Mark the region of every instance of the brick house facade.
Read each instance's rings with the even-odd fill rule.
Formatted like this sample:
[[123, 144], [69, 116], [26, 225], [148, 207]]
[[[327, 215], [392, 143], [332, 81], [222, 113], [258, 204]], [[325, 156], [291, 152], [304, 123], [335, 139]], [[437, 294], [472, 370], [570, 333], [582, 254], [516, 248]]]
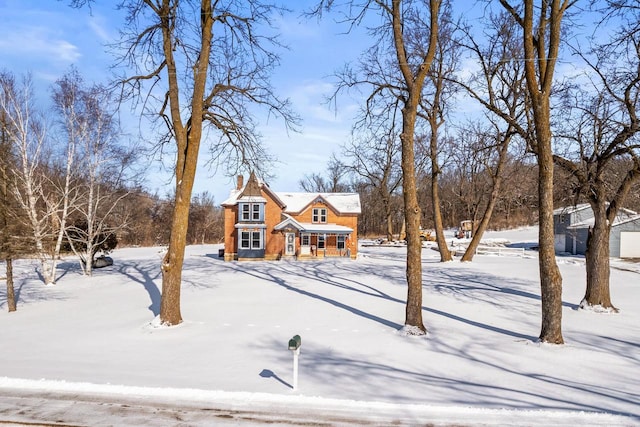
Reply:
[[222, 205], [224, 209], [225, 234], [224, 261], [239, 260], [276, 260], [284, 258], [301, 259], [314, 259], [328, 257], [347, 257], [355, 259], [357, 255], [357, 222], [361, 207], [358, 193], [324, 193], [274, 192], [266, 184], [259, 181], [252, 172], [245, 186], [241, 176], [238, 177], [238, 185]]

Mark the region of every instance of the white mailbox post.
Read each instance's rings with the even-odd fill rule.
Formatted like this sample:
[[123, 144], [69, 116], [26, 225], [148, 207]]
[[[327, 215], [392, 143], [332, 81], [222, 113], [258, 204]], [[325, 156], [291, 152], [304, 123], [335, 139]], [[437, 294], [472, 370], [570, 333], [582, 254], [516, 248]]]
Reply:
[[293, 355], [293, 390], [296, 390], [298, 385], [298, 358], [300, 353], [301, 341], [301, 337], [298, 335], [296, 335], [290, 339], [288, 343], [288, 349], [292, 351]]

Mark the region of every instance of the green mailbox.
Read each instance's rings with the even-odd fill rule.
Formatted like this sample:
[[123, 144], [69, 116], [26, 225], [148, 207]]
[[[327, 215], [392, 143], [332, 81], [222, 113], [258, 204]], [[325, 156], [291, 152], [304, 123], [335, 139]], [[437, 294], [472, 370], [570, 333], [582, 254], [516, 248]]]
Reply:
[[288, 349], [291, 350], [297, 350], [300, 348], [301, 344], [301, 338], [299, 335], [295, 335], [289, 340], [288, 345]]

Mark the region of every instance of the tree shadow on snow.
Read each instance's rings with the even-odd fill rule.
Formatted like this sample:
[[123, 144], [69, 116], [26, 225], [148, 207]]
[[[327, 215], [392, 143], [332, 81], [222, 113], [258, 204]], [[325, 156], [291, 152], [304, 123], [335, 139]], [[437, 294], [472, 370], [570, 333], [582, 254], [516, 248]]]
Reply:
[[151, 301], [151, 303], [148, 308], [152, 312], [154, 316], [158, 316], [160, 312], [161, 293], [154, 281], [160, 276], [160, 270], [157, 264], [153, 263], [152, 265], [144, 267], [137, 263], [133, 262], [125, 262], [119, 264], [117, 270], [122, 274], [133, 281], [142, 285], [148, 294]]
[[[62, 301], [68, 298], [54, 286], [45, 286], [43, 280], [35, 280], [30, 276], [19, 274], [14, 275], [14, 294], [16, 305], [19, 311], [19, 305], [40, 301]], [[7, 304], [7, 294], [6, 283], [3, 279], [0, 289], [0, 309], [4, 309]]]
[[[466, 358], [475, 364], [476, 375], [471, 380], [463, 371], [434, 369], [427, 363], [421, 364], [423, 368], [408, 369], [400, 357], [397, 364], [385, 363], [369, 360], [360, 353], [356, 356], [351, 356], [330, 347], [307, 341], [300, 357], [300, 377], [302, 384], [309, 377], [314, 384], [327, 384], [333, 389], [340, 390], [341, 398], [357, 398], [363, 400], [382, 400], [402, 401], [406, 403], [424, 403], [527, 410], [547, 410], [605, 412], [610, 414], [637, 417], [640, 413], [627, 413], [616, 410], [621, 404], [636, 409], [639, 395], [625, 393], [594, 381], [567, 373], [566, 378], [511, 369], [489, 355], [483, 360], [452, 346], [445, 350], [453, 356]], [[275, 341], [265, 344], [269, 349], [282, 344]], [[282, 354], [278, 363], [286, 364], [288, 357]]]
[[[442, 294], [453, 295], [460, 299], [479, 300], [500, 307], [513, 307], [513, 304], [525, 298], [541, 301], [540, 295], [522, 289], [531, 286], [531, 281], [525, 281], [511, 278], [507, 279], [489, 274], [475, 271], [457, 270], [446, 268], [431, 267], [427, 271], [429, 277], [425, 284], [426, 287]], [[576, 310], [578, 305], [563, 301], [561, 305]], [[508, 280], [508, 286], [499, 284]], [[500, 294], [500, 298], [496, 298], [496, 294]]]
[[[288, 290], [299, 294], [308, 297], [325, 302], [334, 306], [345, 310], [357, 315], [374, 321], [391, 328], [400, 329], [402, 325], [356, 308], [331, 298], [314, 293], [297, 287], [288, 283], [283, 276], [286, 274], [291, 274], [291, 272], [283, 269], [275, 263], [270, 263], [271, 265], [259, 265], [252, 263], [251, 268], [245, 268], [238, 264], [232, 264], [232, 268], [236, 269], [239, 272], [264, 280], [274, 283]], [[307, 275], [306, 278], [314, 279], [313, 276]], [[284, 275], [275, 274], [278, 271]], [[300, 278], [300, 273], [295, 275]], [[382, 296], [385, 298], [391, 298], [387, 296]], [[380, 293], [381, 296], [386, 294]]]
[[[361, 274], [355, 274], [352, 270], [342, 276], [341, 271], [342, 265], [330, 264], [322, 261], [315, 263], [309, 262], [283, 265], [276, 262], [246, 265], [242, 264], [231, 264], [231, 267], [242, 273], [274, 283], [292, 292], [331, 304], [331, 305], [397, 330], [401, 329], [403, 325], [369, 312], [364, 311], [332, 298], [297, 287], [287, 281], [286, 276], [292, 275], [323, 283], [323, 284], [357, 293], [364, 297], [370, 297], [390, 301], [399, 305], [399, 312], [403, 312], [407, 301], [395, 297], [384, 292], [377, 287], [353, 278], [356, 277], [363, 277], [363, 269], [359, 270]], [[423, 310], [441, 316], [476, 327], [515, 338], [532, 341], [536, 341], [537, 337], [498, 327], [449, 313], [433, 308], [423, 306]], [[394, 281], [397, 279], [389, 274], [394, 270], [385, 266], [384, 271], [379, 271], [380, 275], [384, 275], [384, 280]], [[370, 271], [371, 275], [378, 272]], [[399, 273], [400, 269], [395, 273]]]

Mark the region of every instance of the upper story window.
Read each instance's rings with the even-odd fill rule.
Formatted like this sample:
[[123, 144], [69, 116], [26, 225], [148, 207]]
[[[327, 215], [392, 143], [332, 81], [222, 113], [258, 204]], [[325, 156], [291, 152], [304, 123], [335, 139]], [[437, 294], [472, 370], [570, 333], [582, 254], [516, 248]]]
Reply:
[[312, 222], [315, 223], [326, 223], [327, 221], [327, 209], [325, 208], [313, 208], [312, 215]]
[[258, 222], [262, 222], [264, 218], [264, 203], [240, 203], [240, 221]]
[[251, 216], [252, 221], [261, 221], [262, 219], [262, 204], [253, 204], [252, 207], [252, 218]]

